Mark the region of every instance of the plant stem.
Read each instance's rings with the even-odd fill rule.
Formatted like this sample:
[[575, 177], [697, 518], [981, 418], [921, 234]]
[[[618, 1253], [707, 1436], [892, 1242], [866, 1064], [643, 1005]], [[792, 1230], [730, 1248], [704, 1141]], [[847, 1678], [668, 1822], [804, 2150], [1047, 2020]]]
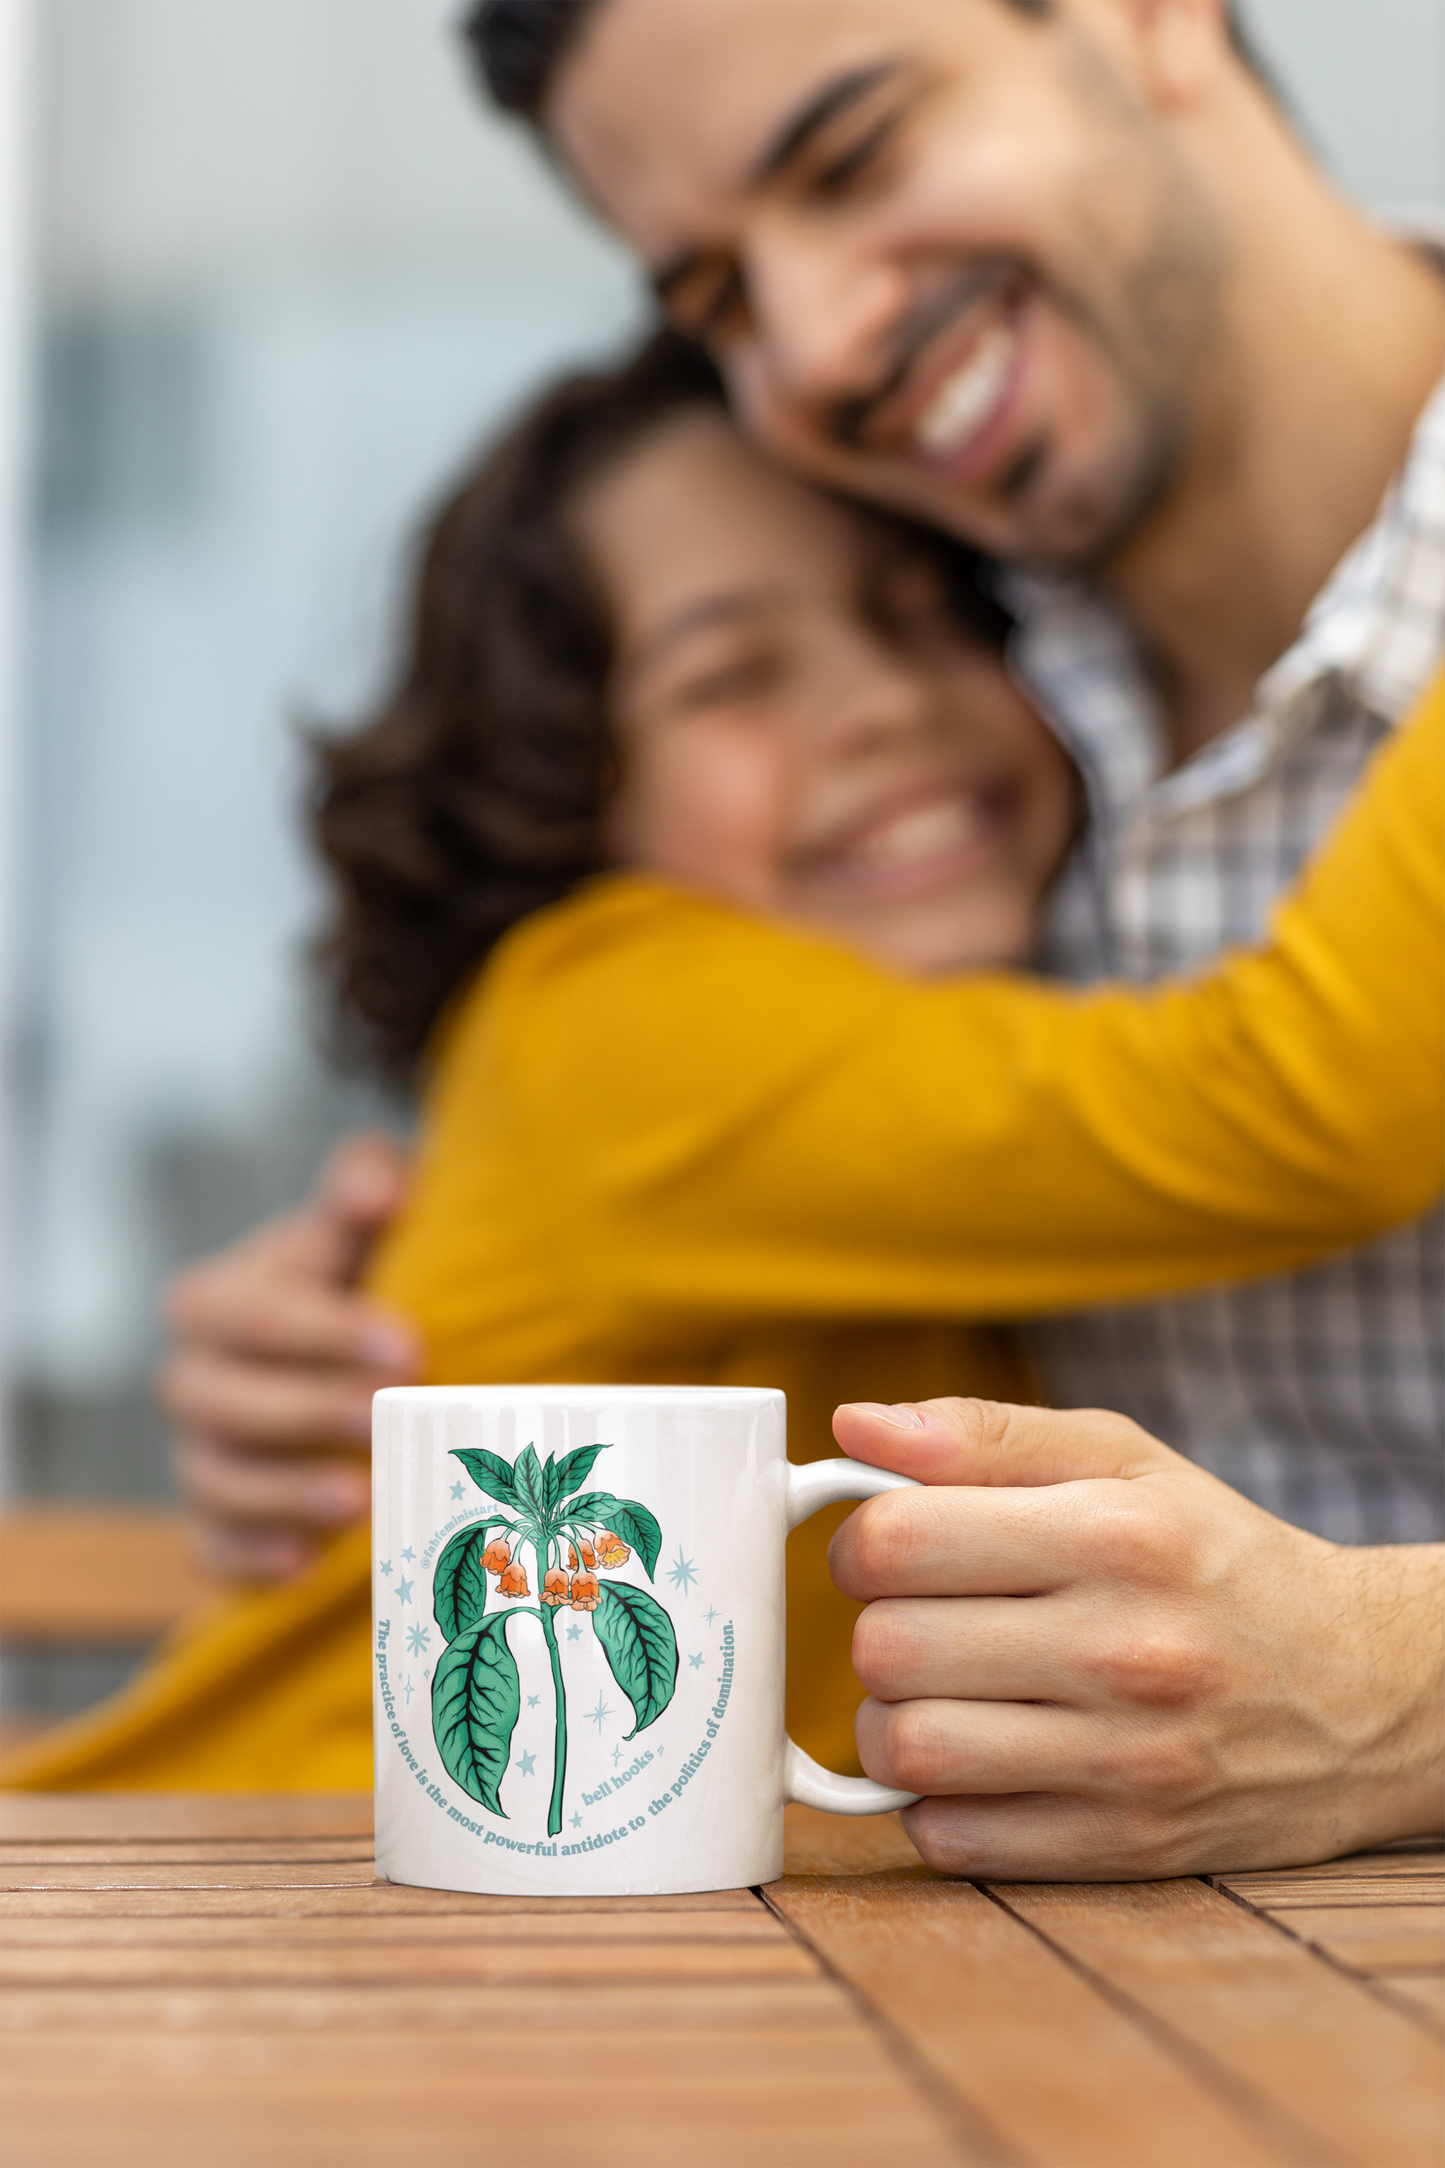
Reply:
[[541, 1608], [543, 1630], [549, 1651], [554, 1688], [556, 1723], [554, 1750], [554, 1776], [548, 1823], [548, 1835], [556, 1837], [562, 1828], [563, 1793], [566, 1767], [567, 1741], [565, 1690], [552, 1609], [544, 1604]]

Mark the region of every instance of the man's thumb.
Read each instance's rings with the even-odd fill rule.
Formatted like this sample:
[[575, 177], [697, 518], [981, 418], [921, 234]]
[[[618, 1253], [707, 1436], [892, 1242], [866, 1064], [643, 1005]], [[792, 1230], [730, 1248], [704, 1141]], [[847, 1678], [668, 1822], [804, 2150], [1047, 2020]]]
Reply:
[[313, 1269], [343, 1285], [357, 1273], [378, 1233], [395, 1217], [405, 1200], [411, 1173], [409, 1157], [402, 1146], [384, 1132], [357, 1132], [343, 1139], [329, 1155], [297, 1224]]
[[1124, 1416], [1099, 1410], [1060, 1410], [951, 1398], [889, 1407], [868, 1403], [845, 1404], [835, 1411], [833, 1430], [838, 1443], [851, 1457], [901, 1473], [925, 1485], [1036, 1486], [1101, 1477], [1128, 1478], [1180, 1465], [1180, 1457]]

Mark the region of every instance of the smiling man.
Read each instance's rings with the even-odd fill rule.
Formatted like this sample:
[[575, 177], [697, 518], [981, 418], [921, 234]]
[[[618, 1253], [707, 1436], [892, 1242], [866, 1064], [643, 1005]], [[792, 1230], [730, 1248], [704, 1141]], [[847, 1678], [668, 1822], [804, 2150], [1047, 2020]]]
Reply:
[[[1078, 758], [1091, 791], [1091, 829], [1054, 906], [1049, 961], [1066, 975], [1155, 977], [1259, 936], [1271, 905], [1354, 787], [1369, 752], [1421, 689], [1445, 639], [1445, 287], [1439, 252], [1380, 230], [1337, 195], [1305, 153], [1219, 0], [484, 0], [468, 33], [495, 97], [539, 128], [581, 190], [635, 247], [674, 321], [714, 349], [750, 431], [796, 468], [954, 531], [1013, 565], [1017, 667]], [[1035, 1348], [1056, 1401], [1120, 1407], [1273, 1510], [1348, 1540], [1440, 1534], [1445, 1224], [1439, 1214], [1373, 1248], [1295, 1279], [1037, 1328]]]
[[[1065, 976], [1156, 978], [1251, 939], [1437, 665], [1445, 640], [1445, 288], [1439, 251], [1376, 228], [1335, 192], [1302, 148], [1220, 0], [484, 0], [467, 32], [494, 97], [533, 125], [576, 185], [637, 251], [672, 319], [714, 350], [748, 430], [796, 469], [954, 532], [997, 556], [1019, 625], [1013, 662], [1084, 771], [1091, 820], [1054, 903], [1047, 961]], [[861, 1751], [872, 1774], [931, 1794], [911, 1823], [926, 1858], [954, 1872], [1080, 1876], [1306, 1858], [1438, 1823], [1441, 1458], [1445, 1435], [1445, 1244], [1440, 1213], [1296, 1275], [1032, 1328], [1052, 1399], [1126, 1411], [1195, 1468], [1112, 1417], [981, 1415], [976, 1406], [844, 1414], [848, 1449], [916, 1474], [928, 1488], [862, 1508], [839, 1541], [838, 1579], [873, 1604], [860, 1629]], [[351, 1261], [291, 1272], [289, 1321], [268, 1338], [247, 1325], [275, 1271], [222, 1262], [181, 1289], [171, 1403], [203, 1436], [193, 1456], [224, 1520], [226, 1438], [279, 1437], [323, 1363], [361, 1344], [360, 1310], [333, 1292], [360, 1247], [344, 1212], [316, 1253]]]

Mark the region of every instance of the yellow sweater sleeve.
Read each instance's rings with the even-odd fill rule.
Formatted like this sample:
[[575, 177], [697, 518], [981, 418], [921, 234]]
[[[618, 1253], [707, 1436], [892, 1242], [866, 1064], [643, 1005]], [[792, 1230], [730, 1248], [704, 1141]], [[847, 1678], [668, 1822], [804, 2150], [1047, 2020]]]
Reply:
[[1083, 994], [1013, 976], [906, 982], [831, 944], [635, 877], [613, 877], [521, 928], [501, 948], [448, 1035], [433, 1112], [439, 1151], [499, 1092], [532, 1166], [544, 1169], [563, 1285], [606, 1309], [888, 1316], [1008, 1316], [1134, 1297], [1293, 1268], [1423, 1212], [1445, 1184], [1445, 678], [1375, 760], [1364, 785], [1257, 951], [1233, 953], [1200, 978], [1147, 990], [1110, 986]]

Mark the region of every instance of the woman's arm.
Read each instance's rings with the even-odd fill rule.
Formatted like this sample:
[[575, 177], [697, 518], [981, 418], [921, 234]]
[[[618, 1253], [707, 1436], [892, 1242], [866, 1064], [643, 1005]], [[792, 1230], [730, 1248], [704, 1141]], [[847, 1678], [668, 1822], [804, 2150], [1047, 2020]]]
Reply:
[[567, 1203], [571, 1274], [617, 1301], [661, 1308], [998, 1317], [1135, 1297], [1293, 1268], [1421, 1213], [1445, 1184], [1445, 679], [1376, 759], [1360, 792], [1277, 917], [1263, 950], [1231, 954], [1203, 976], [1150, 991], [1112, 986], [1081, 995], [1034, 981], [993, 977], [924, 985], [888, 976], [837, 947], [641, 881], [619, 880], [532, 922], [513, 936], [459, 1022], [438, 1079], [433, 1155], [464, 1148], [480, 1093], [501, 1083]]
[[[406, 1217], [409, 1238], [447, 1220], [454, 1155], [476, 1150], [477, 1108], [502, 1061], [532, 1129], [531, 1157], [547, 1174], [568, 1276], [604, 1303], [784, 1315], [1002, 1315], [1168, 1291], [1301, 1265], [1422, 1212], [1441, 1191], [1445, 1046], [1445, 680], [1385, 750], [1258, 953], [1234, 955], [1190, 985], [1076, 995], [1017, 978], [921, 987], [889, 978], [836, 949], [643, 884], [619, 883], [520, 931], [459, 1019], [439, 1075], [426, 1163]], [[322, 1304], [300, 1302], [263, 1244], [191, 1270], [178, 1290], [165, 1388], [193, 1460], [186, 1483], [200, 1521], [250, 1544], [248, 1571], [273, 1573], [271, 1529], [307, 1536], [342, 1516], [328, 1481], [338, 1393], [371, 1394], [375, 1313], [339, 1272], [311, 1271]], [[330, 1244], [354, 1256], [349, 1225]]]

